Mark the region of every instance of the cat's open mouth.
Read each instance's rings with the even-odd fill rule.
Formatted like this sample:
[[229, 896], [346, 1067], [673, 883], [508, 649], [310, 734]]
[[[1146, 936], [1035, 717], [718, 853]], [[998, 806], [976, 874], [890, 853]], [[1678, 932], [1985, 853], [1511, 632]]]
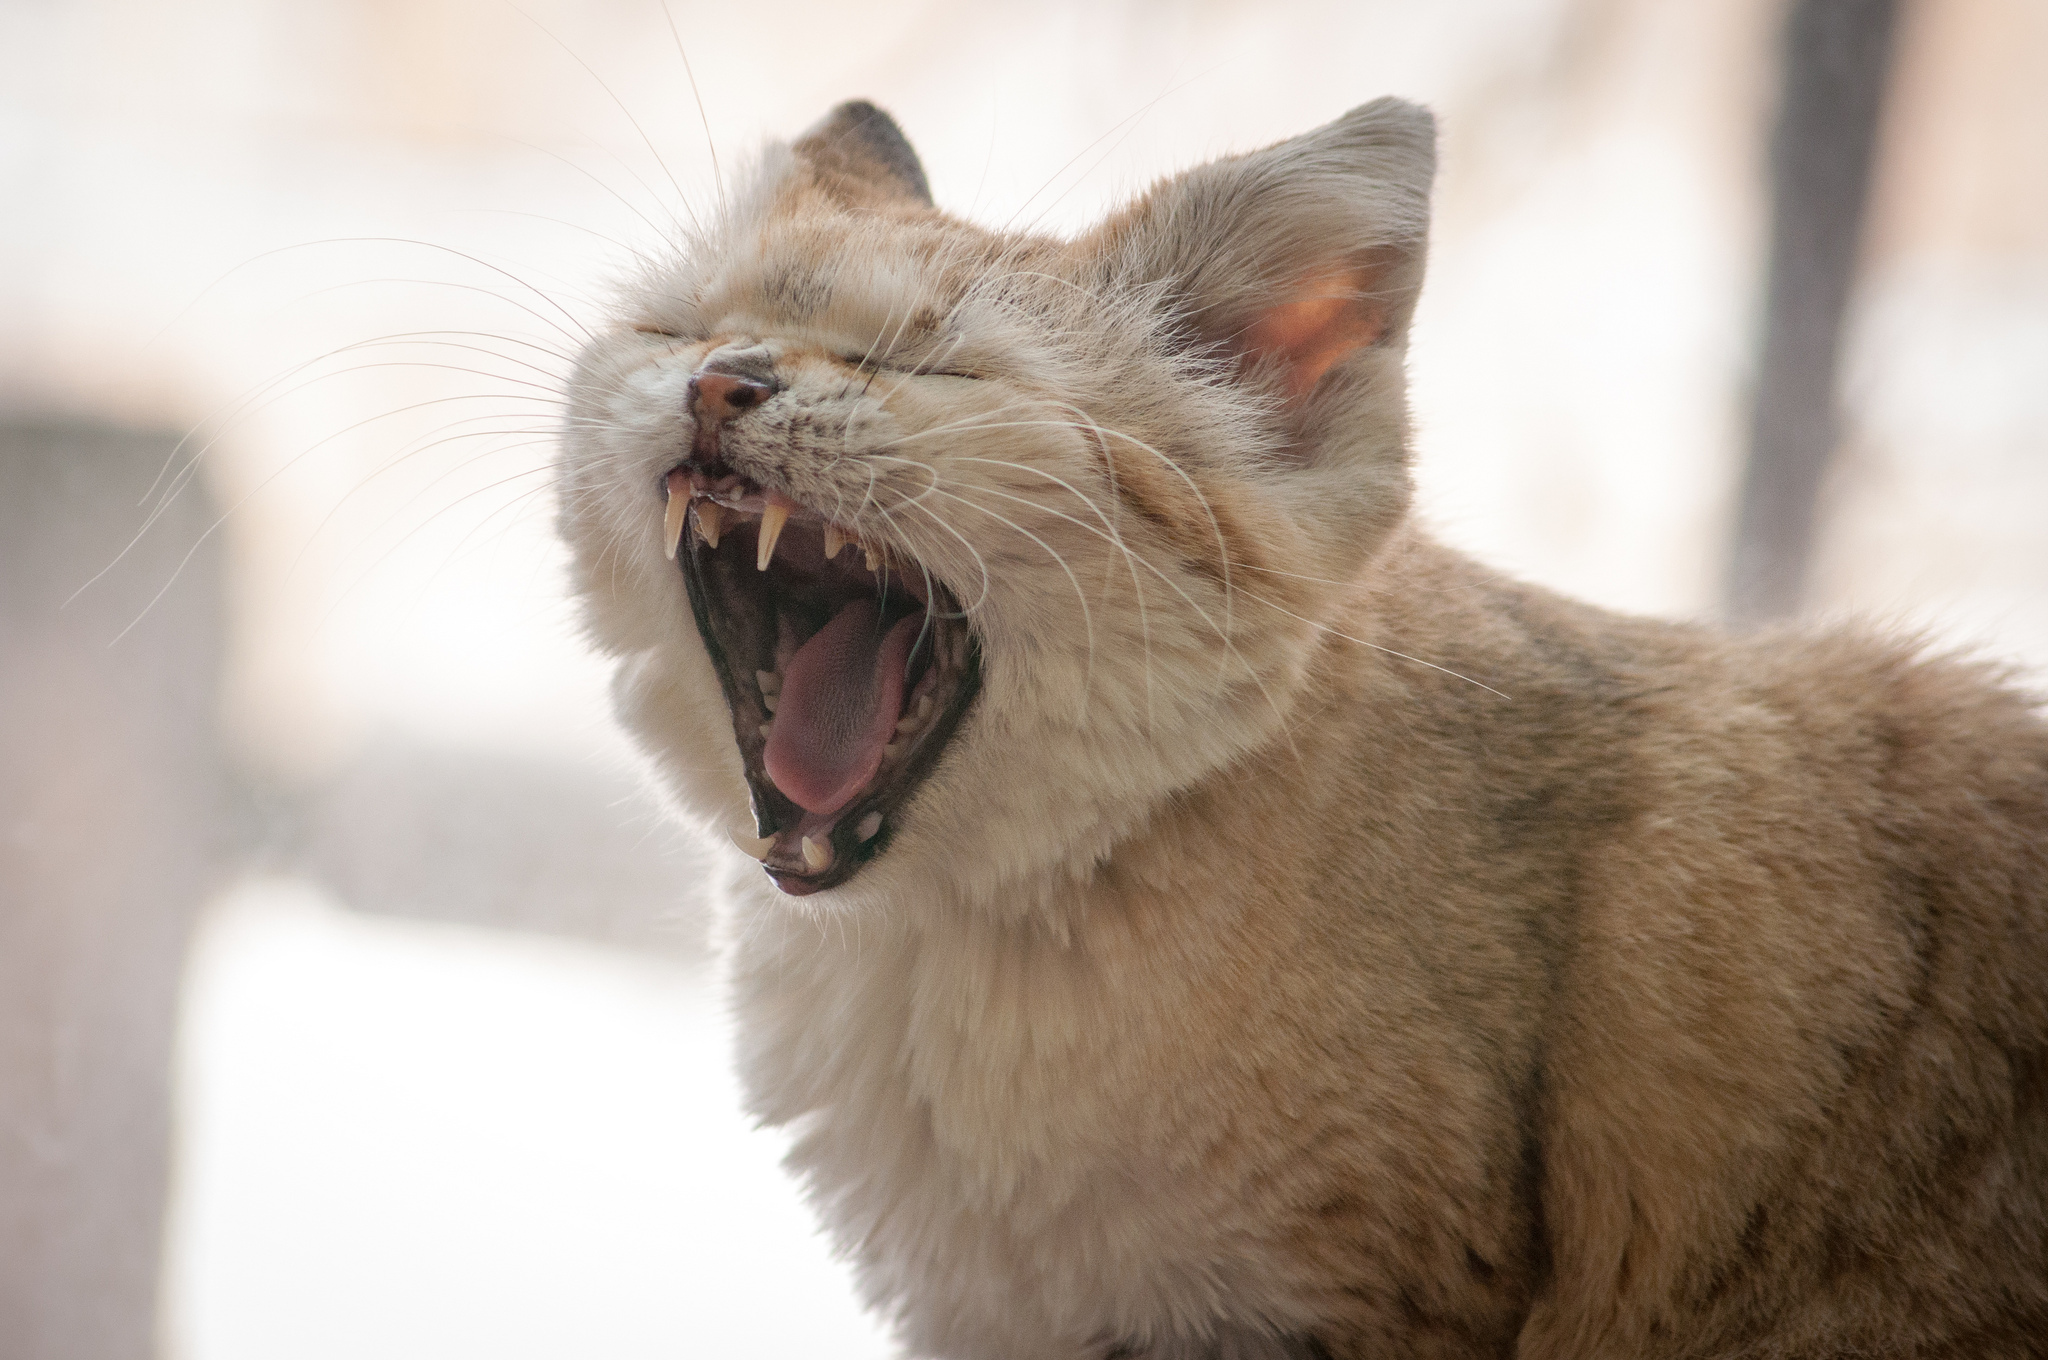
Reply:
[[667, 476], [666, 545], [680, 561], [696, 621], [721, 682], [750, 788], [758, 840], [738, 837], [786, 893], [802, 895], [841, 884], [889, 844], [898, 808], [934, 765], [979, 686], [978, 647], [953, 597], [917, 564], [864, 543], [784, 495], [731, 474], [714, 480], [694, 469], [678, 468]]

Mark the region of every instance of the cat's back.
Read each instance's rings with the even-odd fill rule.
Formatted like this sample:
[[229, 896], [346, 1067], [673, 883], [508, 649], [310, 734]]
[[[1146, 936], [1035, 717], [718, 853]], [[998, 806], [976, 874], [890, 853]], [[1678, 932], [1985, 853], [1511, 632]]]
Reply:
[[1766, 1343], [1777, 1353], [2041, 1354], [2048, 1343], [2048, 877], [2048, 733], [2035, 702], [1991, 668], [1866, 631], [1738, 637], [1617, 616], [1470, 572], [1453, 603], [1442, 592], [1461, 572], [1439, 563], [1425, 572], [1440, 594], [1399, 641], [1495, 685], [1502, 694], [1478, 697], [1437, 681], [1472, 788], [1486, 791], [1499, 880], [1534, 885], [1518, 901], [1554, 961], [1535, 1039], [1544, 1218], [1554, 1270], [1522, 1341], [1526, 1356], [1625, 1355], [1648, 1351], [1713, 1354]]

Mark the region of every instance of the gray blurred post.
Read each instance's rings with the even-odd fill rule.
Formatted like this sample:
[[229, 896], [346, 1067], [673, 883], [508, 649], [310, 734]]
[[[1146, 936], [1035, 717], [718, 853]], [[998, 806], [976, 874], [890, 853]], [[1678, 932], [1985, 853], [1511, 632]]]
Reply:
[[[141, 518], [137, 503], [172, 441], [100, 427], [0, 425], [0, 1356], [12, 1360], [143, 1360], [152, 1354], [169, 1153], [170, 1063], [177, 990], [192, 923], [228, 848], [222, 763], [214, 733], [224, 627], [220, 554], [200, 537], [212, 514], [192, 487], [128, 560], [67, 608], [65, 598], [117, 555]], [[197, 543], [182, 576], [153, 606], [148, 602]], [[143, 619], [117, 646], [108, 645], [139, 614]]]
[[1802, 596], [1820, 486], [1836, 440], [1835, 381], [1843, 317], [1854, 274], [1895, 23], [1896, 0], [1796, 0], [1784, 35], [1781, 98], [1771, 152], [1772, 233], [1764, 343], [1757, 377], [1749, 450], [1728, 584], [1728, 614], [1737, 623], [1758, 623], [1796, 611]]

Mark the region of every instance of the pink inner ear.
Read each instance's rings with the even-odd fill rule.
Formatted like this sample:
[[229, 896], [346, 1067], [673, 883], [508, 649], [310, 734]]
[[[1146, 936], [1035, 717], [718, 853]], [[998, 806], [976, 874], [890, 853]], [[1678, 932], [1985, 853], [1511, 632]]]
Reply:
[[1307, 397], [1331, 366], [1357, 349], [1379, 341], [1387, 325], [1384, 305], [1369, 294], [1373, 277], [1360, 269], [1306, 275], [1285, 299], [1260, 314], [1243, 332], [1244, 349], [1248, 360], [1278, 360], [1289, 399]]

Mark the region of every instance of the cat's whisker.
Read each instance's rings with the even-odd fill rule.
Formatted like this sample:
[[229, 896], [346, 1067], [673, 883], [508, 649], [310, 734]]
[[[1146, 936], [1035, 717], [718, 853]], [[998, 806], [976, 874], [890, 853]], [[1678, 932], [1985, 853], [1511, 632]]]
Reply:
[[[955, 455], [957, 460], [1002, 467], [1039, 476], [1055, 483], [1096, 514], [1107, 532], [1107, 539], [1123, 558], [1130, 574], [1143, 644], [1148, 728], [1156, 721], [1153, 685], [1153, 660], [1150, 619], [1142, 581], [1137, 569], [1142, 556], [1128, 546], [1112, 520], [1095, 502], [1066, 480], [1046, 470], [1008, 461], [968, 455]], [[1062, 516], [1086, 529], [1090, 527], [1068, 516]], [[1146, 566], [1164, 577], [1147, 561]]]
[[940, 488], [935, 494], [948, 497], [997, 521], [1032, 542], [1047, 554], [1068, 578], [1081, 608], [1087, 645], [1082, 701], [1084, 721], [1093, 687], [1096, 642], [1092, 612], [1088, 606], [1086, 594], [1064, 556], [1042, 538], [1012, 519], [960, 495]]
[[[1231, 560], [1220, 522], [1209, 499], [1189, 473], [1162, 451], [1124, 431], [1098, 425], [1090, 417], [1089, 424], [1100, 434], [1113, 435], [1152, 455], [1161, 464], [1180, 478], [1201, 504], [1216, 538], [1224, 595], [1224, 634], [1229, 648], [1228, 638], [1233, 631], [1233, 592], [1231, 576]], [[1105, 444], [1102, 451], [1114, 478], [1114, 466]], [[1079, 410], [1069, 404], [1069, 409]]]
[[[531, 437], [524, 445], [494, 446], [447, 469], [405, 501], [370, 533], [374, 536], [421, 496], [451, 475], [487, 457], [494, 457], [510, 448], [530, 446], [555, 434], [553, 428], [470, 430], [455, 434], [444, 433], [459, 425], [500, 418], [488, 415], [450, 422], [423, 436], [364, 477], [340, 497], [302, 539], [298, 553], [286, 571], [287, 576], [294, 574], [317, 538], [351, 501], [378, 479], [430, 449], [464, 440], [522, 435]], [[530, 475], [550, 470], [544, 463], [515, 475]]]
[[[200, 548], [244, 506], [324, 446], [379, 421], [410, 412], [459, 401], [480, 400], [506, 400], [539, 401], [543, 398], [521, 393], [466, 393], [412, 403], [379, 413], [336, 430], [293, 455], [235, 501], [199, 534], [157, 591], [130, 622], [110, 641], [110, 646], [122, 640], [148, 614], [178, 580]], [[113, 569], [150, 530], [197, 471], [206, 454], [242, 421], [273, 402], [282, 400], [330, 378], [339, 377], [370, 368], [395, 367], [458, 367], [445, 365], [376, 362], [317, 374], [251, 408], [247, 398], [228, 420], [172, 476], [152, 510], [126, 546], [107, 565], [74, 592], [73, 599]], [[361, 345], [344, 346], [311, 362], [318, 362]], [[490, 377], [503, 377], [471, 369], [457, 369]], [[308, 365], [302, 365], [291, 372], [301, 374]], [[551, 396], [549, 405], [561, 399]]]
[[[581, 174], [615, 199], [646, 226], [657, 240], [669, 240], [671, 233], [647, 215], [644, 210], [589, 168], [550, 148], [503, 134], [499, 134], [505, 141], [546, 156]], [[621, 243], [612, 242], [636, 256], [643, 253]]]
[[[264, 409], [264, 405], [255, 404], [295, 377], [337, 356], [376, 346], [398, 338], [404, 333], [349, 343], [309, 358], [258, 384], [242, 395], [227, 401], [199, 421], [170, 450], [151, 485], [144, 492], [140, 503], [148, 502], [177, 463], [180, 453], [199, 431], [221, 422], [214, 436], [215, 441], [250, 411]], [[275, 395], [272, 400], [280, 399], [303, 389], [303, 384]]]
[[[1079, 520], [1033, 501], [986, 487], [975, 489], [1037, 506], [1105, 539], [1121, 552], [1133, 566], [1135, 587], [1135, 566], [1141, 565], [1172, 589], [1219, 639], [1225, 654], [1219, 665], [1217, 680], [1218, 690], [1222, 689], [1229, 662], [1233, 659], [1258, 688], [1277, 718], [1284, 718], [1284, 712], [1256, 668], [1246, 660], [1238, 649], [1232, 632], [1220, 627], [1180, 584], [1148, 559], [1131, 549], [1118, 534], [1106, 534]], [[1100, 510], [1062, 479], [1042, 470], [1024, 464], [1000, 464], [1057, 481], [1100, 515]], [[1145, 629], [1148, 699], [1148, 712], [1151, 701], [1150, 681], [1151, 653], [1149, 627]], [[1143, 591], [1141, 587], [1135, 591], [1143, 628], [1145, 615]], [[956, 455], [960, 460], [997, 463], [1002, 461]]]
[[[912, 501], [903, 503], [910, 508], [918, 510], [932, 520], [938, 527], [954, 537], [975, 561], [981, 577], [981, 590], [975, 601], [962, 607], [962, 614], [972, 614], [986, 603], [992, 588], [992, 579], [984, 556], [966, 536], [962, 534], [934, 510], [920, 502]], [[915, 554], [921, 559], [927, 554]]]
[[515, 4], [513, 8], [554, 42], [591, 77], [613, 102], [632, 127], [650, 153], [675, 192], [678, 205], [690, 215], [693, 228], [702, 234], [702, 226], [688, 202], [688, 197], [652, 140], [628, 106], [588, 62], [568, 44], [538, 20]]
[[[483, 207], [473, 207], [454, 210], [460, 213], [471, 213], [495, 216], [522, 218], [545, 223], [581, 233], [611, 246], [626, 256], [638, 259], [644, 256], [643, 249], [586, 224], [548, 214], [518, 209]], [[519, 143], [530, 148], [531, 143]]]
[[1328, 634], [1437, 671], [1476, 686], [1512, 703], [1510, 696], [1474, 678], [1421, 658], [1355, 636], [1288, 610], [1282, 606], [1246, 590], [1247, 598]]
[[[1233, 641], [1178, 582], [1145, 557], [1084, 522], [1025, 497], [1020, 497], [989, 487], [976, 487], [975, 491], [996, 495], [1044, 510], [1110, 542], [1121, 549], [1130, 561], [1153, 573], [1182, 599], [1199, 619], [1216, 634], [1229, 655], [1236, 658], [1244, 673], [1261, 692], [1278, 717], [1284, 717], [1283, 711], [1255, 667], [1251, 666], [1236, 649]], [[1151, 664], [1148, 636], [1147, 665]], [[1222, 675], [1219, 671], [1219, 690]]]
[[712, 167], [721, 219], [727, 211], [722, 171], [700, 89], [667, 0], [662, 0], [662, 10], [684, 68], [700, 118]]

